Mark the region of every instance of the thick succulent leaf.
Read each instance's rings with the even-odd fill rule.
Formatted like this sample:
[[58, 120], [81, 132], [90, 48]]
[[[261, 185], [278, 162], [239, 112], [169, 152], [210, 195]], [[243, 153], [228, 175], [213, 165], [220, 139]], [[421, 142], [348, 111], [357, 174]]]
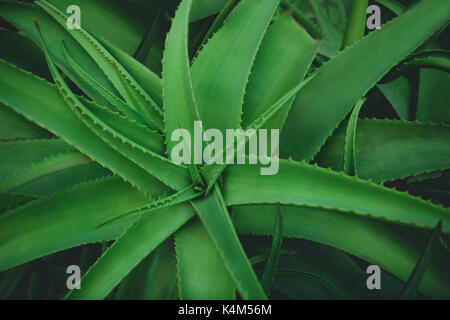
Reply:
[[72, 151], [53, 156], [31, 166], [23, 170], [16, 172], [13, 174], [0, 181], [0, 193], [9, 193], [18, 189], [30, 183], [43, 177], [48, 176], [63, 170], [83, 165], [92, 162], [92, 160], [77, 151]]
[[172, 239], [168, 239], [161, 244], [136, 267], [133, 270], [130, 274], [121, 281], [119, 288], [114, 298], [120, 300], [169, 300], [178, 298], [177, 275], [176, 263], [174, 245]]
[[[161, 116], [162, 112], [160, 108], [156, 103], [142, 88], [121, 64], [118, 63], [108, 50], [106, 50], [98, 40], [87, 31], [82, 28], [80, 29], [74, 29], [69, 32], [78, 43], [84, 48], [103, 71], [116, 88], [129, 104], [134, 106], [136, 110], [150, 125], [159, 130], [163, 128]], [[45, 0], [39, 0], [34, 2], [43, 9], [55, 19], [61, 26], [66, 27], [67, 16], [57, 8]]]
[[342, 48], [346, 47], [361, 39], [365, 33], [367, 16], [368, 0], [352, 0], [351, 3], [350, 14], [343, 41]]
[[158, 38], [161, 31], [164, 27], [167, 22], [166, 17], [166, 3], [164, 3], [152, 12], [151, 22], [147, 26], [146, 32], [139, 45], [132, 57], [144, 65], [149, 58], [151, 51], [153, 45], [158, 42]]
[[259, 166], [253, 165], [230, 165], [225, 174], [225, 182], [224, 195], [227, 205], [241, 205], [248, 204], [277, 203], [317, 207], [334, 208], [354, 214], [407, 225], [413, 225], [424, 228], [433, 228], [439, 220], [443, 220], [443, 232], [450, 233], [450, 210], [405, 193], [402, 193], [368, 181], [349, 176], [302, 162], [280, 160], [278, 175], [268, 176], [259, 175]]
[[192, 74], [192, 81], [199, 114], [205, 128], [215, 128], [225, 132], [225, 129], [234, 129], [240, 127], [243, 100], [252, 65], [262, 39], [270, 22], [272, 16], [278, 4], [278, 0], [258, 0], [252, 1], [244, 0], [236, 8], [223, 26], [208, 42], [199, 53], [191, 68]]
[[450, 123], [450, 99], [447, 91], [450, 85], [450, 74], [437, 70], [431, 70], [425, 69], [420, 71], [419, 93], [417, 109], [417, 119], [420, 121], [424, 121], [443, 122]]
[[49, 138], [52, 136], [51, 133], [44, 129], [29, 121], [19, 114], [15, 112], [4, 104], [0, 102], [0, 140], [6, 140], [29, 139]]
[[389, 9], [397, 15], [399, 15], [405, 11], [406, 9], [406, 7], [402, 4], [399, 2], [395, 0], [377, 0], [375, 1]]
[[93, 1], [87, 0], [48, 0], [62, 12], [66, 12], [67, 8], [72, 5], [76, 5], [80, 7], [81, 15], [81, 24], [83, 28], [96, 35], [111, 42], [129, 54], [134, 53], [138, 47], [139, 43], [145, 32], [146, 26], [146, 19], [138, 14], [128, 6], [116, 1], [100, 0]]
[[101, 120], [104, 124], [110, 128], [111, 132], [117, 132], [117, 134], [123, 136], [136, 146], [139, 145], [144, 149], [162, 155], [165, 153], [164, 137], [160, 134], [147, 128], [147, 127], [134, 122], [123, 116], [117, 113], [112, 112], [106, 108], [91, 102], [85, 99], [81, 99], [82, 103], [89, 109], [95, 117]]
[[[252, 129], [256, 132], [272, 119], [282, 107], [286, 105], [305, 85], [313, 79], [313, 77], [309, 77], [309, 78], [301, 82], [288, 92], [281, 98], [266, 110], [245, 129]], [[218, 178], [226, 168], [228, 164], [220, 164], [218, 165], [214, 164], [204, 166], [201, 170], [202, 175], [208, 183], [207, 192], [211, 190]], [[247, 144], [250, 138], [247, 135], [243, 142]], [[223, 149], [222, 152], [223, 154], [231, 145]], [[239, 146], [234, 150], [238, 150], [240, 146]], [[233, 140], [233, 144], [235, 143]]]
[[380, 84], [377, 86], [391, 104], [398, 116], [402, 119], [409, 120], [411, 117], [411, 86], [408, 80], [404, 77], [399, 77], [391, 82], [383, 84]]
[[33, 73], [34, 74], [47, 79], [50, 79], [50, 75], [47, 67], [45, 63], [45, 58], [38, 46], [37, 46], [28, 38], [23, 33], [6, 30], [0, 28], [0, 37], [2, 40], [0, 46], [0, 58], [8, 61], [13, 64]]
[[33, 76], [3, 61], [0, 61], [0, 100], [22, 114], [60, 137], [94, 160], [121, 176], [149, 194], [153, 194], [160, 189], [155, 189], [156, 179], [146, 171], [108, 145], [80, 121], [58, 92], [57, 88], [49, 83]]
[[444, 71], [448, 73], [450, 72], [450, 51], [446, 50], [426, 50], [411, 54], [407, 59], [406, 59], [392, 69], [381, 81], [390, 81], [412, 70], [422, 68], [432, 69]]
[[60, 153], [68, 152], [74, 150], [70, 145], [59, 139], [31, 139], [29, 140], [10, 141], [0, 142], [0, 153], [3, 157], [0, 157], [0, 177], [2, 180], [6, 177], [13, 174], [18, 171], [24, 169], [49, 157], [54, 156]]
[[193, 202], [193, 206], [212, 240], [224, 263], [240, 294], [243, 299], [265, 299], [266, 296], [243, 249], [235, 230], [219, 189], [217, 184], [210, 195], [204, 199]]
[[341, 43], [342, 33], [341, 35], [333, 25], [330, 18], [327, 13], [326, 9], [324, 8], [323, 4], [318, 1], [312, 0], [308, 0], [313, 10], [319, 25], [322, 30], [324, 34], [326, 39], [334, 45], [339, 46]]
[[42, 176], [37, 180], [32, 181], [12, 192], [12, 194], [33, 197], [41, 197], [45, 196], [68, 189], [86, 182], [100, 179], [112, 175], [111, 172], [97, 163], [92, 162], [87, 164], [76, 166], [66, 169], [57, 171], [47, 176]]
[[[189, 171], [184, 167], [175, 164], [166, 158], [143, 147], [136, 144], [126, 137], [116, 132], [96, 118], [92, 113], [84, 112], [81, 103], [74, 107], [79, 108], [76, 112], [86, 125], [109, 146], [115, 149], [125, 157], [142, 168], [164, 184], [175, 190], [181, 190], [190, 185], [190, 180]], [[67, 102], [70, 104], [74, 100]], [[83, 115], [83, 111], [87, 116]]]
[[[252, 71], [246, 91], [245, 100], [243, 107], [243, 127], [245, 128], [253, 122], [259, 116], [286, 93], [303, 80], [303, 78], [308, 70], [317, 51], [319, 43], [311, 38], [301, 26], [299, 26], [290, 14], [286, 13], [279, 18], [269, 27], [256, 57]], [[263, 128], [281, 129], [294, 99], [291, 99]]]
[[208, 299], [214, 300], [219, 299], [231, 300], [235, 299], [235, 295], [236, 288], [233, 281], [224, 265], [222, 260], [210, 236], [200, 221], [196, 219], [183, 226], [175, 235], [176, 245], [176, 251], [180, 298], [185, 300]]
[[356, 137], [357, 123], [360, 110], [366, 100], [362, 98], [355, 106], [351, 114], [348, 122], [345, 136], [344, 159], [344, 172], [349, 175], [355, 175], [356, 171]]
[[12, 210], [20, 206], [25, 204], [30, 201], [34, 200], [34, 198], [29, 196], [17, 195], [8, 194], [6, 195], [0, 195], [0, 214], [2, 214], [10, 210]]
[[290, 0], [281, 0], [279, 5], [283, 8], [290, 10], [295, 18], [302, 27], [304, 27], [309, 34], [316, 39], [322, 39], [325, 37], [320, 29], [313, 21], [309, 19], [309, 17], [295, 6], [292, 4]]
[[102, 226], [123, 218], [131, 216], [140, 216], [144, 215], [160, 210], [164, 208], [168, 208], [172, 206], [180, 204], [185, 203], [201, 196], [203, 193], [202, 191], [198, 192], [196, 191], [194, 186], [190, 186], [174, 194], [168, 196], [164, 194], [154, 201], [149, 204], [133, 209], [132, 211], [126, 212], [118, 216], [114, 217], [98, 226], [98, 227], [102, 227]]
[[96, 228], [97, 225], [113, 216], [150, 202], [149, 198], [117, 177], [113, 177], [85, 184], [29, 203], [5, 214], [0, 215], [0, 270], [5, 270], [49, 254], [87, 243], [109, 240], [114, 239], [130, 224], [131, 219], [125, 219], [101, 228]]
[[[449, 147], [450, 127], [446, 125], [427, 124], [423, 123], [392, 120], [359, 119], [356, 134], [356, 170], [360, 178], [371, 179], [376, 182], [382, 182], [438, 170], [442, 170], [450, 167], [450, 151]], [[330, 167], [337, 172], [343, 170], [343, 157], [345, 129], [346, 122], [343, 122], [328, 141], [315, 159], [322, 167]]]
[[193, 22], [209, 16], [214, 14], [220, 11], [226, 4], [228, 0], [195, 0], [193, 3], [192, 9], [192, 13], [190, 19], [191, 22]]
[[[180, 5], [173, 20], [171, 30], [167, 36], [163, 64], [163, 84], [164, 106], [165, 130], [168, 154], [170, 155], [172, 150], [176, 143], [171, 138], [174, 131], [181, 128], [189, 131], [193, 137], [194, 131], [194, 120], [200, 120], [192, 89], [192, 85], [190, 73], [188, 46], [189, 15], [191, 8], [192, 0], [183, 0]], [[190, 146], [191, 150], [192, 160], [194, 154], [193, 150], [194, 146]]]
[[203, 40], [200, 46], [200, 48], [211, 38], [213, 34], [217, 32], [223, 25], [226, 21], [229, 16], [241, 0], [228, 0], [215, 19], [213, 23], [203, 38]]
[[281, 206], [278, 206], [277, 211], [277, 215], [275, 220], [272, 245], [271, 249], [264, 271], [263, 275], [261, 279], [261, 284], [264, 290], [269, 297], [270, 291], [273, 284], [274, 278], [277, 270], [283, 238], [283, 223], [284, 225], [283, 216], [283, 210]]
[[145, 123], [136, 111], [128, 106], [125, 102], [109, 90], [104, 87], [94, 79], [75, 62], [70, 56], [67, 50], [65, 45], [63, 44], [64, 51], [65, 57], [67, 61], [74, 71], [83, 82], [93, 90], [97, 93], [93, 98], [98, 103], [104, 105], [108, 107], [112, 110], [121, 112], [124, 115], [130, 119], [140, 124], [145, 124]]
[[[312, 159], [328, 137], [349, 111], [364, 94], [377, 83], [384, 74], [420, 45], [432, 34], [440, 28], [449, 18], [450, 2], [444, 2], [437, 0], [430, 0], [421, 2], [405, 13], [386, 24], [379, 30], [374, 31], [364, 38], [335, 56], [318, 71], [317, 77], [306, 86], [298, 96], [289, 116], [281, 140], [280, 152], [282, 156], [292, 156], [296, 159]], [[417, 24], [418, 19], [424, 23]]]
[[83, 81], [80, 80], [72, 70], [70, 66], [65, 59], [61, 42], [63, 41], [69, 50], [74, 61], [84, 70], [89, 70], [90, 75], [100, 83], [100, 84], [114, 93], [118, 94], [114, 87], [105, 75], [102, 70], [90, 56], [65, 28], [65, 26], [61, 25], [41, 9], [34, 5], [23, 2], [14, 2], [1, 0], [0, 3], [0, 15], [28, 36], [39, 46], [42, 46], [34, 24], [33, 19], [38, 20], [51, 56], [55, 60], [58, 67], [62, 69], [84, 92], [91, 96], [95, 96], [95, 92], [89, 87], [85, 86]]
[[150, 215], [145, 216], [139, 219], [129, 228], [110, 246], [90, 269], [82, 276], [82, 286], [80, 290], [73, 290], [68, 293], [65, 299], [102, 299], [106, 297], [143, 259], [196, 214], [190, 205], [184, 204], [160, 210]]
[[401, 299], [410, 299], [414, 298], [425, 273], [432, 259], [432, 255], [439, 243], [440, 235], [442, 227], [441, 221], [439, 222], [432, 234], [424, 251], [420, 259], [415, 267], [404, 288], [400, 295]]
[[[394, 228], [380, 221], [327, 209], [313, 208], [302, 208], [290, 206], [283, 206], [285, 223], [284, 233], [285, 237], [292, 237], [310, 240], [334, 247], [359, 257], [373, 264], [377, 265], [404, 281], [408, 279], [426, 245], [426, 240], [422, 242], [420, 237], [400, 228]], [[273, 230], [273, 224], [276, 214], [276, 206], [269, 206], [246, 206], [233, 208], [233, 221], [239, 232], [253, 234], [271, 234]], [[450, 298], [450, 287], [448, 251], [441, 248], [433, 257], [433, 261], [426, 273], [420, 287], [421, 291], [434, 298]]]
[[[45, 44], [43, 44], [44, 52], [51, 72], [59, 92], [74, 113], [94, 132], [106, 143], [134, 162], [170, 187], [176, 190], [180, 190], [189, 184], [189, 176], [183, 175], [187, 171], [182, 167], [171, 163], [168, 159], [161, 156], [136, 144], [107, 125], [87, 108], [80, 101], [71, 91], [56, 68], [47, 51]], [[159, 141], [156, 134], [152, 137], [157, 149]]]
[[[324, 298], [343, 299], [362, 299], [393, 298], [397, 292], [397, 287], [393, 290], [387, 286], [387, 275], [383, 274], [383, 285], [381, 290], [368, 290], [366, 285], [367, 275], [348, 255], [341, 251], [331, 247], [308, 241], [302, 241], [299, 244], [297, 240], [295, 248], [298, 253], [286, 254], [281, 255], [274, 285], [274, 288], [287, 295], [292, 298], [309, 299], [328, 293]], [[303, 285], [305, 282], [309, 282], [310, 286]]]
[[125, 52], [121, 49], [108, 42], [107, 40], [99, 39], [102, 44], [116, 59], [130, 74], [136, 81], [153, 100], [162, 108], [163, 103], [162, 100], [162, 85], [161, 80], [158, 75], [153, 72]]

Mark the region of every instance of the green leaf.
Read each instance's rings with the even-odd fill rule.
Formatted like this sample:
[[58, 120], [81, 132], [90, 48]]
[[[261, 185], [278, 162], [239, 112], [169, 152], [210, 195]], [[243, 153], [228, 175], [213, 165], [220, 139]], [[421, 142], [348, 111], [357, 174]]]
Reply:
[[325, 35], [326, 39], [333, 44], [341, 44], [341, 36], [336, 28], [332, 24], [328, 15], [323, 6], [319, 1], [313, 0], [308, 0], [313, 10], [319, 25]]
[[[249, 125], [247, 129], [255, 129], [254, 134], [261, 128], [269, 121], [273, 119], [274, 115], [294, 97], [313, 77], [311, 77], [300, 83], [287, 93], [269, 108], [255, 120]], [[202, 175], [208, 183], [207, 194], [215, 184], [215, 183], [219, 177], [226, 168], [228, 164], [221, 164], [217, 165], [213, 164], [204, 166], [201, 170]], [[250, 138], [248, 134], [243, 141], [246, 145]], [[226, 150], [231, 147], [231, 144], [222, 150], [222, 154]], [[234, 151], [239, 150], [240, 146], [238, 146]], [[234, 140], [232, 143], [234, 144]]]
[[97, 180], [112, 175], [110, 171], [97, 163], [92, 162], [87, 164], [77, 166], [55, 172], [50, 175], [41, 177], [37, 180], [31, 182], [12, 192], [14, 194], [19, 195], [23, 195], [31, 197], [41, 197], [49, 195], [53, 193], [59, 192], [87, 182]]
[[207, 43], [207, 42], [212, 36], [215, 33], [221, 28], [226, 21], [229, 16], [241, 0], [228, 0], [225, 5], [219, 13], [211, 26], [204, 37], [202, 42], [200, 46], [200, 48]]
[[278, 0], [259, 0], [253, 1], [243, 0], [235, 9], [225, 24], [208, 42], [199, 53], [191, 68], [194, 93], [201, 120], [205, 129], [216, 128], [223, 132], [227, 129], [240, 128], [243, 99], [250, 73], [257, 51], [275, 10], [278, 5]]
[[196, 192], [194, 185], [189, 187], [169, 196], [163, 195], [159, 198], [149, 204], [133, 209], [132, 211], [126, 212], [118, 216], [112, 218], [99, 225], [98, 227], [102, 227], [107, 224], [111, 223], [117, 220], [130, 217], [139, 215], [140, 216], [159, 210], [190, 201], [201, 196], [204, 192]]
[[384, 6], [393, 12], [397, 15], [399, 15], [406, 11], [406, 7], [402, 4], [399, 2], [395, 0], [376, 0], [376, 2], [377, 2]]
[[49, 138], [52, 136], [51, 133], [33, 123], [14, 111], [3, 103], [0, 103], [0, 140], [6, 140], [29, 139]]
[[408, 80], [404, 77], [398, 77], [398, 78], [389, 83], [381, 84], [377, 86], [391, 104], [398, 116], [402, 119], [409, 120], [411, 117], [411, 86]]
[[220, 299], [230, 300], [235, 299], [235, 286], [210, 236], [199, 220], [193, 220], [181, 228], [175, 235], [180, 298], [186, 300], [205, 299], [209, 299], [213, 300]]
[[273, 234], [274, 234], [272, 245], [269, 257], [267, 261], [261, 281], [261, 285], [268, 296], [270, 295], [270, 292], [277, 269], [279, 257], [283, 239], [283, 210], [281, 206], [278, 206], [277, 214], [275, 222], [274, 230]]
[[411, 54], [410, 56], [392, 69], [382, 80], [384, 82], [391, 81], [408, 72], [415, 69], [424, 68], [444, 71], [448, 73], [450, 72], [450, 51], [442, 50], [425, 50], [415, 53]]
[[17, 171], [22, 170], [49, 157], [66, 152], [73, 151], [73, 149], [70, 145], [59, 139], [31, 139], [29, 140], [12, 141], [4, 142], [0, 142], [0, 154], [3, 154], [0, 158], [0, 177], [2, 180], [9, 175], [13, 175]]
[[191, 22], [193, 22], [209, 16], [214, 14], [220, 11], [226, 4], [228, 0], [195, 0], [193, 3], [192, 9], [192, 13], [190, 19]]
[[120, 283], [122, 279], [130, 273], [143, 259], [196, 214], [189, 205], [179, 205], [173, 207], [161, 210], [141, 218], [136, 222], [120, 236], [82, 277], [80, 290], [71, 290], [65, 298], [74, 300], [87, 299], [103, 299]]
[[429, 240], [426, 248], [408, 280], [400, 296], [401, 300], [414, 298], [425, 273], [431, 261], [432, 254], [439, 242], [441, 230], [442, 230], [442, 222], [439, 222]]
[[168, 239], [160, 245], [140, 263], [133, 270], [130, 274], [122, 280], [114, 299], [121, 300], [163, 300], [178, 299], [178, 294], [175, 253], [174, 250], [174, 244], [172, 239]]
[[429, 70], [425, 69], [420, 71], [419, 93], [417, 111], [417, 119], [420, 121], [429, 121], [450, 123], [450, 106], [448, 94], [446, 93], [450, 84], [450, 74], [436, 70]]
[[[282, 157], [292, 156], [299, 160], [305, 159], [309, 160], [313, 158], [327, 138], [361, 97], [378, 82], [381, 77], [441, 27], [449, 19], [450, 3], [437, 0], [421, 1], [405, 13], [386, 24], [379, 30], [374, 31], [364, 38], [334, 57], [319, 70], [316, 78], [307, 85], [298, 96], [289, 116], [281, 140], [280, 152]], [[400, 37], [403, 41], [399, 42]]]
[[59, 9], [60, 11], [65, 13], [67, 9], [70, 5], [76, 5], [80, 7], [81, 15], [81, 24], [83, 28], [96, 35], [111, 42], [129, 54], [132, 54], [137, 49], [141, 39], [145, 32], [147, 22], [145, 18], [138, 14], [128, 6], [124, 5], [120, 2], [113, 2], [106, 0], [98, 0], [94, 1], [86, 0], [49, 0], [49, 2]]
[[153, 176], [108, 145], [80, 121], [58, 92], [57, 88], [46, 81], [36, 78], [5, 62], [0, 60], [0, 100], [13, 108], [60, 137], [94, 160], [121, 176], [149, 194], [153, 194], [159, 190], [155, 185], [160, 185]]
[[75, 114], [93, 131], [103, 140], [109, 145], [150, 173], [162, 182], [176, 190], [180, 190], [189, 184], [189, 178], [185, 175], [186, 171], [183, 167], [175, 165], [166, 158], [162, 157], [157, 154], [138, 145], [136, 145], [126, 137], [122, 136], [104, 123], [86, 108], [71, 91], [58, 72], [48, 53], [45, 44], [43, 43], [44, 52], [51, 72], [55, 80], [56, 86], [62, 96]]
[[[397, 293], [396, 286], [393, 291], [389, 286], [388, 277], [388, 273], [383, 273], [383, 283], [382, 290], [368, 290], [366, 285], [367, 275], [352, 259], [349, 255], [341, 251], [331, 247], [308, 241], [301, 241], [297, 240], [293, 243], [292, 247], [296, 252], [281, 255], [274, 285], [275, 289], [287, 295], [291, 298], [304, 299], [312, 299], [319, 297], [338, 299], [360, 299], [394, 298]], [[401, 282], [397, 280], [400, 286]]]
[[344, 158], [344, 172], [349, 175], [356, 175], [356, 139], [355, 135], [356, 135], [358, 116], [361, 109], [366, 100], [362, 98], [356, 105], [353, 110], [350, 116], [348, 123], [345, 137]]
[[[383, 182], [438, 170], [442, 170], [450, 167], [449, 152], [450, 127], [446, 125], [427, 124], [423, 123], [394, 120], [359, 119], [356, 134], [356, 171], [361, 179], [371, 179], [375, 182]], [[326, 144], [315, 159], [322, 167], [330, 167], [336, 171], [344, 170], [343, 157], [345, 130], [346, 122], [343, 122]]]
[[98, 103], [103, 104], [109, 107], [110, 109], [118, 111], [130, 119], [135, 121], [140, 124], [145, 124], [141, 117], [131, 108], [122, 100], [100, 84], [94, 79], [75, 62], [71, 57], [63, 43], [64, 54], [66, 59], [69, 64], [81, 79], [89, 86], [96, 91], [98, 99]]
[[49, 254], [87, 243], [109, 240], [116, 238], [130, 222], [130, 219], [125, 219], [102, 228], [96, 228], [96, 226], [107, 219], [116, 215], [133, 209], [149, 202], [149, 198], [117, 177], [87, 183], [77, 187], [34, 201], [4, 214], [0, 215], [0, 270], [2, 271]]
[[294, 17], [302, 27], [304, 27], [309, 34], [316, 39], [322, 39], [325, 37], [324, 36], [321, 30], [316, 26], [314, 22], [309, 19], [305, 14], [291, 3], [290, 0], [281, 0], [280, 2], [280, 6], [291, 11]]
[[106, 108], [82, 98], [80, 101], [91, 111], [94, 116], [102, 121], [106, 126], [110, 128], [111, 132], [114, 132], [128, 139], [132, 143], [137, 146], [138, 145], [144, 149], [161, 155], [165, 154], [164, 136], [146, 127], [128, 119], [117, 113], [112, 112]]
[[50, 75], [45, 62], [45, 58], [38, 46], [37, 46], [21, 32], [14, 32], [0, 28], [0, 37], [2, 41], [0, 53], [0, 58], [8, 61], [11, 63], [31, 72], [36, 75], [50, 80]]
[[443, 232], [450, 233], [450, 210], [418, 198], [370, 182], [304, 163], [284, 160], [280, 160], [278, 174], [270, 176], [259, 175], [260, 165], [229, 165], [225, 175], [224, 199], [229, 206], [246, 204], [279, 203], [299, 206], [333, 208], [354, 214], [399, 224], [412, 225], [423, 228], [432, 228], [439, 220], [443, 220]]
[[[103, 168], [98, 164], [87, 161], [87, 158], [81, 154], [75, 155], [75, 159], [90, 162], [87, 164], [83, 164], [65, 169], [64, 167], [67, 163], [63, 161], [62, 166], [57, 167], [49, 166], [54, 160], [61, 156], [64, 157], [76, 151], [70, 145], [59, 139], [39, 139], [35, 140], [31, 140], [0, 142], [0, 152], [3, 156], [0, 160], [0, 184], [8, 183], [8, 181], [17, 181], [20, 177], [25, 178], [27, 184], [12, 192], [16, 195], [22, 195], [30, 197], [39, 197], [69, 188], [84, 182], [104, 177], [110, 174], [108, 170]], [[31, 177], [40, 178], [31, 182], [29, 175], [23, 175], [31, 172], [35, 173]], [[36, 169], [42, 169], [42, 164], [46, 170], [40, 170], [36, 171]]]
[[[412, 234], [407, 230], [394, 227], [385, 223], [364, 217], [336, 211], [331, 209], [311, 208], [288, 206], [283, 206], [285, 226], [284, 231], [284, 236], [305, 239], [328, 245], [359, 257], [389, 272], [406, 282], [427, 244], [416, 234]], [[273, 233], [273, 222], [276, 216], [276, 206], [253, 206], [233, 207], [233, 221], [238, 231], [242, 233], [268, 235]], [[450, 267], [447, 250], [441, 248], [433, 257], [433, 261], [426, 273], [420, 287], [421, 291], [436, 299], [448, 299], [450, 295], [450, 279], [448, 271]]]
[[[287, 92], [302, 81], [311, 64], [318, 49], [319, 43], [311, 38], [295, 21], [288, 12], [274, 22], [268, 29], [257, 55], [253, 66], [248, 85], [246, 89], [245, 102], [243, 106], [243, 127], [245, 128], [249, 125], [281, 98]], [[281, 129], [293, 102], [293, 98], [263, 127], [271, 129]]]
[[99, 39], [102, 44], [114, 57], [129, 73], [143, 89], [157, 104], [162, 109], [163, 102], [162, 95], [162, 85], [161, 80], [158, 75], [153, 72], [125, 52], [119, 48], [108, 42], [107, 40]]
[[[171, 138], [174, 131], [178, 129], [187, 129], [193, 137], [194, 131], [194, 120], [200, 120], [192, 89], [189, 61], [188, 44], [189, 15], [191, 8], [192, 0], [183, 0], [180, 5], [173, 20], [170, 32], [167, 34], [163, 65], [163, 82], [164, 104], [165, 131], [167, 142], [167, 146], [168, 154], [171, 155], [172, 150], [176, 143]], [[194, 163], [194, 145], [189, 145], [188, 149], [191, 149], [191, 163]]]
[[73, 151], [54, 156], [53, 156], [14, 174], [0, 181], [0, 193], [9, 193], [33, 181], [60, 171], [85, 164], [90, 163], [92, 160], [76, 151]]
[[[80, 29], [74, 29], [69, 32], [80, 45], [84, 48], [103, 71], [116, 88], [129, 104], [133, 105], [140, 115], [151, 125], [158, 130], [162, 130], [163, 126], [161, 117], [162, 113], [161, 109], [156, 103], [138, 84], [121, 64], [117, 63], [109, 51], [105, 49], [99, 41], [87, 31], [82, 28]], [[34, 2], [43, 9], [55, 19], [61, 26], [66, 27], [67, 16], [46, 0], [39, 0]]]
[[30, 38], [39, 46], [41, 45], [39, 37], [32, 19], [38, 20], [40, 24], [41, 30], [45, 33], [44, 38], [51, 56], [56, 62], [59, 68], [86, 93], [90, 96], [95, 96], [95, 92], [89, 87], [85, 86], [83, 81], [77, 77], [64, 57], [61, 41], [65, 43], [74, 61], [84, 70], [89, 70], [90, 75], [104, 87], [116, 94], [118, 94], [115, 88], [105, 75], [102, 70], [97, 64], [76, 40], [72, 36], [69, 31], [65, 29], [65, 25], [60, 24], [40, 8], [29, 3], [21, 2], [14, 2], [1, 0], [0, 3], [0, 15], [24, 33]]
[[366, 27], [367, 14], [367, 10], [369, 1], [367, 0], [352, 0], [351, 3], [350, 15], [343, 41], [342, 48], [344, 48], [350, 45], [359, 40], [364, 36]]
[[216, 185], [211, 195], [204, 199], [193, 202], [193, 206], [212, 240], [224, 263], [240, 294], [243, 299], [265, 299], [266, 297], [264, 292], [258, 281], [258, 280], [244, 251], [237, 235], [219, 189]]

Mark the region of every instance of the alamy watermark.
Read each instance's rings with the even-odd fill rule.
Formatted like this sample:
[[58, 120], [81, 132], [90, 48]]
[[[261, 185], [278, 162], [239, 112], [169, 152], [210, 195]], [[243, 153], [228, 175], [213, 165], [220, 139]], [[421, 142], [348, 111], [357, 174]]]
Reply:
[[379, 6], [375, 5], [369, 5], [367, 9], [367, 14], [371, 15], [369, 16], [368, 16], [366, 25], [369, 30], [380, 29], [381, 27], [381, 10]]
[[[177, 129], [173, 131], [170, 137], [172, 142], [178, 142], [173, 148], [171, 154], [172, 161], [177, 164], [195, 164], [199, 165], [204, 164], [257, 164], [268, 165], [260, 169], [261, 175], [274, 175], [278, 173], [279, 167], [279, 129], [270, 129], [270, 140], [268, 136], [268, 129], [249, 129], [244, 131], [243, 129], [226, 129], [224, 138], [222, 131], [212, 128], [203, 131], [202, 121], [194, 121], [194, 127], [193, 138], [187, 129]], [[268, 145], [270, 141], [270, 151]]]
[[79, 266], [77, 265], [71, 265], [67, 267], [66, 272], [66, 273], [71, 275], [66, 279], [66, 285], [69, 290], [77, 289], [81, 289], [81, 270]]
[[77, 29], [81, 29], [81, 10], [79, 6], [75, 5], [71, 5], [67, 7], [66, 13], [71, 15], [67, 18], [67, 28], [71, 30]]

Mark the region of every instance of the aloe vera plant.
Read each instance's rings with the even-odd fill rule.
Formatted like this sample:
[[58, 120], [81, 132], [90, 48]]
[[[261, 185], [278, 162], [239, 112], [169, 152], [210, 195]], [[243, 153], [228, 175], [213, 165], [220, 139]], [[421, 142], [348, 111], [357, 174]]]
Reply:
[[[377, 30], [365, 30], [368, 1], [190, 0], [173, 1], [39, 0], [28, 2], [0, 0], [0, 265], [0, 298], [59, 299], [344, 299], [450, 298], [450, 201], [450, 153], [449, 46], [445, 43], [450, 15], [450, 2], [439, 0], [406, 1], [385, 0], [376, 2], [382, 9], [383, 25]], [[279, 145], [275, 135], [265, 140], [280, 154], [266, 157], [277, 163], [276, 174], [263, 175], [267, 163], [247, 152], [244, 163], [219, 162], [197, 163], [198, 145], [182, 145], [172, 137], [180, 130], [193, 137], [213, 129], [219, 136], [238, 129], [281, 133]], [[370, 264], [381, 268], [381, 290], [368, 290], [366, 269]], [[67, 6], [78, 5], [82, 16], [79, 28], [69, 28]], [[75, 265], [81, 269], [81, 279], [70, 287], [66, 268]], [[189, 162], [179, 163], [172, 154], [182, 147]], [[246, 149], [255, 137], [250, 135], [236, 144]], [[236, 145], [234, 137], [224, 148]]]

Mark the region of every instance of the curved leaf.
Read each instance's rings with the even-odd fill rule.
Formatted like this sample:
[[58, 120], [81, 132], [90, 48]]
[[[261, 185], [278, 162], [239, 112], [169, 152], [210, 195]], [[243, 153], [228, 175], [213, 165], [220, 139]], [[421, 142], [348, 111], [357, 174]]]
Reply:
[[117, 177], [113, 177], [85, 184], [32, 202], [4, 214], [0, 215], [0, 270], [5, 270], [43, 256], [69, 248], [87, 243], [109, 240], [116, 238], [130, 222], [129, 218], [102, 228], [96, 228], [96, 226], [110, 217], [130, 210], [150, 202], [149, 198]]
[[229, 275], [228, 271], [224, 266], [221, 258], [217, 250], [208, 233], [199, 220], [194, 220], [185, 225], [175, 234], [177, 263], [180, 298], [185, 300], [208, 299], [212, 300], [221, 299], [230, 300], [235, 299], [235, 285]]
[[201, 120], [205, 129], [216, 128], [223, 132], [227, 129], [240, 128], [243, 99], [250, 73], [257, 51], [275, 10], [278, 5], [278, 0], [243, 0], [235, 9], [225, 24], [208, 42], [199, 53], [191, 68], [193, 88]]
[[237, 165], [229, 166], [225, 175], [225, 182], [224, 195], [227, 205], [240, 205], [247, 204], [278, 203], [312, 207], [334, 208], [355, 214], [402, 224], [413, 225], [424, 228], [433, 228], [439, 220], [443, 220], [443, 232], [450, 233], [450, 210], [404, 193], [399, 192], [370, 182], [304, 163], [281, 160], [278, 175], [266, 176], [259, 175], [259, 165]]
[[[319, 208], [304, 208], [289, 206], [283, 206], [285, 223], [284, 233], [285, 237], [293, 237], [310, 240], [331, 246], [347, 252], [379, 266], [405, 282], [408, 278], [426, 246], [426, 239], [421, 238], [407, 230], [396, 228], [379, 221], [355, 215]], [[234, 207], [233, 212], [233, 221], [239, 232], [253, 234], [271, 234], [273, 230], [273, 223], [276, 213], [276, 206], [269, 206], [254, 206]], [[447, 250], [440, 248], [438, 253], [433, 257], [433, 261], [426, 273], [420, 286], [421, 291], [437, 299], [448, 299], [450, 295], [450, 279], [448, 271], [450, 267]]]
[[128, 229], [111, 245], [97, 261], [83, 276], [81, 280], [82, 285], [80, 290], [71, 290], [65, 298], [74, 300], [85, 299], [103, 299], [132, 271], [144, 258], [191, 218], [196, 214], [189, 205], [179, 205], [173, 207], [161, 210], [141, 218]]
[[379, 81], [381, 77], [400, 61], [420, 45], [449, 19], [450, 3], [437, 0], [421, 1], [405, 13], [386, 24], [379, 30], [373, 31], [367, 36], [334, 57], [319, 70], [316, 78], [307, 85], [298, 96], [289, 116], [281, 140], [280, 152], [282, 157], [291, 156], [299, 160], [306, 159], [310, 161], [344, 117], [362, 96]]
[[155, 189], [156, 179], [147, 172], [106, 144], [94, 133], [80, 121], [60, 95], [57, 89], [49, 83], [24, 72], [23, 71], [0, 60], [0, 100], [40, 125], [59, 136], [96, 161], [105, 166], [148, 193], [153, 194], [160, 189]]
[[[371, 179], [376, 182], [383, 182], [438, 170], [442, 170], [450, 167], [450, 151], [449, 147], [450, 131], [450, 126], [392, 120], [358, 119], [355, 144], [356, 148], [356, 170], [359, 176], [364, 179]], [[343, 152], [346, 121], [343, 123], [330, 138], [316, 158], [317, 162], [324, 167], [330, 167], [336, 171], [344, 170], [343, 161]]]

